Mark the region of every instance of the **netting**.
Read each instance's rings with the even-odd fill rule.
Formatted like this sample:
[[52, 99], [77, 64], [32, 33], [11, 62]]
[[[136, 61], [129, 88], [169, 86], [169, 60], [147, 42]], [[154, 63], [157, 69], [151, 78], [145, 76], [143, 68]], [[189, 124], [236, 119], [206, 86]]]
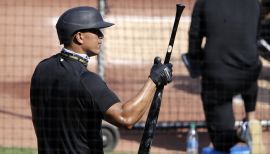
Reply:
[[[146, 81], [155, 56], [159, 56], [164, 60], [175, 15], [175, 4], [180, 3], [186, 6], [180, 21], [171, 60], [174, 65], [174, 75], [173, 82], [164, 88], [162, 103], [158, 122], [164, 122], [163, 129], [158, 130], [154, 138], [152, 153], [184, 153], [186, 145], [185, 141], [186, 127], [190, 121], [204, 122], [204, 115], [200, 95], [200, 79], [191, 79], [180, 57], [187, 49], [190, 18], [194, 3], [194, 0], [135, 0], [107, 0], [105, 8], [105, 19], [116, 24], [112, 27], [104, 30], [103, 52], [100, 63], [95, 57], [91, 58], [89, 69], [102, 75], [110, 88], [116, 93], [123, 102], [136, 95]], [[84, 5], [98, 7], [99, 1], [88, 0], [0, 0], [0, 40], [1, 44], [0, 65], [1, 74], [0, 79], [0, 153], [9, 152], [16, 154], [22, 151], [29, 153], [36, 153], [37, 142], [31, 118], [29, 93], [31, 77], [36, 66], [40, 61], [60, 51], [62, 47], [59, 43], [55, 27], [56, 22], [60, 14], [69, 8]], [[269, 96], [269, 62], [263, 61], [263, 69], [259, 81], [257, 115], [260, 120], [270, 120]], [[143, 129], [135, 130], [127, 130], [119, 129], [120, 138], [114, 149], [115, 153], [136, 153], [138, 148]], [[237, 120], [241, 120], [244, 115], [243, 101], [238, 95], [234, 100], [234, 108]], [[202, 129], [199, 133], [200, 147], [204, 147], [210, 143], [206, 130]], [[265, 142], [269, 148], [269, 132], [264, 130]], [[139, 121], [143, 123], [146, 119], [147, 114]]]

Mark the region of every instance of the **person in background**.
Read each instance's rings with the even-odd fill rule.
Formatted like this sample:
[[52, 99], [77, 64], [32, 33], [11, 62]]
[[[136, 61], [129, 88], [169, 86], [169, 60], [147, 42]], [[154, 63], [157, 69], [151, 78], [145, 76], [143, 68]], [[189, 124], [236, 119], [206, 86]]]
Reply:
[[[189, 46], [187, 55], [192, 62], [201, 65], [200, 69], [201, 75], [201, 84], [202, 88], [201, 95], [206, 122], [211, 142], [216, 150], [224, 152], [229, 152], [230, 148], [239, 143], [245, 142], [250, 146], [252, 154], [266, 154], [265, 148], [262, 142], [262, 129], [260, 123], [255, 114], [258, 88], [257, 81], [262, 68], [257, 49], [257, 43], [258, 25], [260, 17], [260, 9], [259, 2], [255, 0], [197, 0], [194, 7], [189, 33]], [[232, 103], [233, 97], [240, 94], [242, 96], [246, 113], [245, 118], [247, 122], [248, 131], [252, 137], [245, 136], [243, 139], [238, 135], [238, 131], [235, 127], [235, 118]], [[202, 43], [205, 38], [205, 44]]]
[[37, 66], [33, 74], [31, 82], [30, 94], [32, 117], [38, 144], [38, 154], [98, 154], [103, 153], [103, 149], [101, 125], [103, 119], [110, 123], [119, 127], [130, 128], [142, 117], [151, 103], [157, 86], [163, 86], [172, 81], [172, 64], [161, 64], [160, 58], [155, 62], [151, 69], [150, 74], [146, 82], [138, 94], [126, 102], [121, 102], [117, 96], [96, 73], [87, 70], [88, 61], [90, 57], [98, 55], [100, 51], [100, 46], [104, 37], [100, 29], [110, 27], [113, 23], [105, 22], [97, 9], [87, 6], [80, 6], [68, 10], [63, 13], [57, 21], [56, 28], [60, 43], [64, 45], [63, 49], [58, 53], [40, 62]]
[[270, 0], [262, 0], [261, 3], [261, 14], [262, 18], [260, 24], [261, 24], [260, 27], [260, 37], [264, 38], [267, 42], [270, 42], [270, 26], [269, 28], [270, 22]]
[[265, 60], [270, 61], [270, 0], [262, 0], [261, 3], [261, 13], [260, 30], [258, 42], [258, 47], [260, 55], [261, 56], [265, 59]]

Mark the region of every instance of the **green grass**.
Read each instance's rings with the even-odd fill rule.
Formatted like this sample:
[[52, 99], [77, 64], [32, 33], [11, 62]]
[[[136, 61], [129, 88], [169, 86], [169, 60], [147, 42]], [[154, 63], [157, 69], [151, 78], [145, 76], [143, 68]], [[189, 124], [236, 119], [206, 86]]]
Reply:
[[104, 154], [126, 154], [128, 153], [120, 152], [104, 152]]
[[[37, 154], [37, 150], [35, 149], [27, 148], [23, 148], [7, 147], [0, 147], [0, 154]], [[105, 152], [105, 154], [125, 154], [127, 153], [121, 152]]]
[[8, 147], [0, 147], [0, 154], [37, 154], [37, 150], [36, 149], [24, 148], [15, 148], [11, 147], [7, 148]]

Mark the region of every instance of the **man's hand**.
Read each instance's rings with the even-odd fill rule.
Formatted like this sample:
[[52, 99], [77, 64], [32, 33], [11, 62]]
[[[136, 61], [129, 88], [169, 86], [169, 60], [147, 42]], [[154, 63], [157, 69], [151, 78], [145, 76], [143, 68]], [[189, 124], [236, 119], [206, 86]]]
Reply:
[[170, 63], [166, 64], [162, 64], [161, 62], [161, 58], [159, 57], [155, 57], [153, 66], [152, 66], [151, 70], [150, 75], [149, 75], [153, 82], [155, 83], [157, 87], [166, 85], [168, 83], [172, 81], [172, 69], [173, 65]]

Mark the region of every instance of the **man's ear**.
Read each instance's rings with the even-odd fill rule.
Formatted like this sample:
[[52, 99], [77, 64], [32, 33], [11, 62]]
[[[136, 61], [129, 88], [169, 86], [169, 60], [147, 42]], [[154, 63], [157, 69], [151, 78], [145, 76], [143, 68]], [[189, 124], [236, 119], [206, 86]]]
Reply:
[[82, 44], [83, 42], [83, 36], [81, 32], [76, 32], [78, 33], [74, 34], [73, 41], [78, 44]]

